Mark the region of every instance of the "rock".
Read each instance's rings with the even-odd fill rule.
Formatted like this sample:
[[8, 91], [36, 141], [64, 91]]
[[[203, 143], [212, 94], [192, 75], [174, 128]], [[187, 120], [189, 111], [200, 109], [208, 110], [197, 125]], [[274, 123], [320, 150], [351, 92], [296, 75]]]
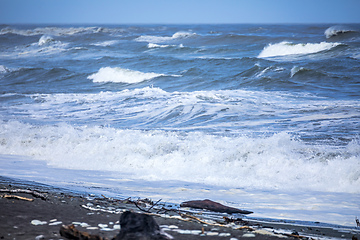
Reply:
[[166, 240], [173, 238], [169, 235], [160, 231], [160, 228], [152, 216], [146, 214], [130, 212], [131, 211], [126, 211], [121, 215], [120, 220], [120, 233], [116, 236], [115, 240]]
[[254, 212], [244, 210], [236, 209], [238, 208], [229, 207], [213, 201], [207, 199], [205, 200], [199, 200], [189, 201], [181, 203], [180, 207], [188, 207], [200, 209], [205, 209], [210, 210], [216, 212], [226, 213], [231, 214], [235, 213], [246, 214], [250, 214]]

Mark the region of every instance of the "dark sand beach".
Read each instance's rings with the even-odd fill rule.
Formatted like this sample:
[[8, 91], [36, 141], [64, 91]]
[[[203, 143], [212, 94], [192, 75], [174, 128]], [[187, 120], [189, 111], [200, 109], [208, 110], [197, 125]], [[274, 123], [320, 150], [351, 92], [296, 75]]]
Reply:
[[[36, 183], [19, 181], [12, 179], [0, 177], [0, 189], [2, 189], [0, 201], [0, 239], [67, 239], [60, 235], [61, 226], [74, 225], [77, 230], [102, 237], [111, 239], [118, 234], [120, 230], [119, 219], [122, 213], [128, 210], [145, 214], [144, 210], [149, 211], [162, 230], [176, 239], [220, 239], [224, 240], [249, 239], [282, 239], [286, 238], [295, 239], [360, 239], [358, 229], [336, 229], [311, 226], [299, 226], [278, 222], [268, 223], [236, 219], [229, 215], [221, 221], [212, 221], [198, 214], [190, 215], [187, 211], [166, 211], [154, 203], [145, 204], [146, 201], [139, 201], [136, 205], [132, 199], [112, 199], [105, 196], [97, 196], [77, 193]], [[28, 193], [5, 193], [5, 190], [26, 189], [42, 195], [35, 195]], [[27, 199], [18, 199], [14, 196], [26, 198]], [[47, 199], [42, 199], [43, 194]]]

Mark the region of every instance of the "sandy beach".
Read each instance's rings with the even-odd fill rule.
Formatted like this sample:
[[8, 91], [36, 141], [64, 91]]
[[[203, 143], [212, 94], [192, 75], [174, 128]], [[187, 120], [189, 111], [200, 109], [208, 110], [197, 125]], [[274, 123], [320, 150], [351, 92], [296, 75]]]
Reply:
[[[128, 210], [136, 212], [149, 214], [154, 217], [161, 230], [176, 239], [221, 239], [225, 240], [248, 239], [281, 239], [285, 238], [308, 239], [360, 239], [359, 229], [335, 229], [310, 226], [298, 226], [282, 223], [269, 223], [250, 221], [234, 218], [230, 215], [224, 217], [222, 221], [213, 221], [200, 214], [190, 214], [186, 209], [171, 211], [166, 207], [158, 205], [150, 200], [114, 199], [103, 196], [76, 193], [65, 189], [60, 189], [36, 183], [19, 181], [8, 178], [0, 177], [0, 187], [1, 191], [0, 206], [1, 211], [0, 220], [0, 239], [67, 239], [60, 235], [60, 227], [73, 224], [77, 230], [87, 233], [111, 239], [117, 235], [120, 229], [119, 220], [121, 214]], [[12, 191], [18, 189], [29, 190], [36, 194], [16, 192]]]

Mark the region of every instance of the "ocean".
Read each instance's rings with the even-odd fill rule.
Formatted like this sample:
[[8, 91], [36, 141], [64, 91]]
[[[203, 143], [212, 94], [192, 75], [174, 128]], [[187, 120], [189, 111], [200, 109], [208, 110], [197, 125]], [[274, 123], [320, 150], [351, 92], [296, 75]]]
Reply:
[[253, 211], [249, 218], [268, 220], [331, 224], [355, 227], [355, 218], [360, 216], [360, 24], [312, 24], [305, 25], [233, 24], [223, 25], [0, 25], [0, 176], [33, 181], [113, 197], [140, 197], [178, 204], [183, 201], [208, 198], [230, 206]]

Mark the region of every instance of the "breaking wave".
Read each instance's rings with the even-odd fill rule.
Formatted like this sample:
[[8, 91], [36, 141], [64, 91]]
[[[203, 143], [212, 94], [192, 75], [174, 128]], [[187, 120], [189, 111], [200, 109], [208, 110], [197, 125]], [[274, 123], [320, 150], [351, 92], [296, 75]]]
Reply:
[[161, 74], [150, 72], [152, 73], [146, 73], [138, 71], [117, 67], [113, 68], [109, 67], [102, 67], [98, 72], [88, 76], [88, 79], [92, 79], [94, 83], [95, 82], [107, 82], [124, 83], [128, 83], [130, 84], [142, 82], [146, 80], [149, 80], [158, 77], [162, 76], [166, 76], [165, 74]]
[[148, 36], [150, 35], [141, 36], [135, 39], [135, 41], [141, 42], [158, 43], [169, 41], [177, 39], [182, 39], [192, 37], [197, 35], [196, 33], [190, 32], [176, 32], [176, 33], [169, 37], [170, 36]]
[[302, 55], [316, 53], [324, 51], [329, 50], [339, 45], [341, 45], [341, 43], [329, 43], [325, 42], [317, 43], [295, 44], [290, 42], [285, 42], [285, 41], [280, 43], [274, 44], [270, 44], [263, 49], [262, 51], [258, 56], [259, 58], [274, 57], [278, 56], [297, 55]]
[[288, 133], [279, 133], [269, 137], [255, 138], [244, 136], [236, 136], [230, 137], [216, 136], [198, 132], [186, 133], [171, 132], [155, 130], [148, 131], [115, 129], [110, 127], [75, 127], [65, 124], [46, 126], [37, 126], [15, 122], [3, 122], [0, 126], [0, 153], [5, 154], [18, 154], [46, 161], [49, 165], [63, 168], [108, 171], [116, 171], [119, 175], [130, 174], [136, 179], [155, 180], [179, 180], [190, 179], [194, 182], [241, 188], [262, 189], [306, 189], [313, 190], [358, 193], [360, 188], [359, 142], [353, 141], [342, 150], [333, 149], [329, 146], [309, 146], [300, 141], [292, 139]]
[[324, 35], [325, 33], [326, 38], [329, 38], [340, 35], [345, 33], [356, 32], [356, 31], [349, 28], [345, 26], [336, 25], [336, 26], [329, 27], [329, 28], [325, 30]]

